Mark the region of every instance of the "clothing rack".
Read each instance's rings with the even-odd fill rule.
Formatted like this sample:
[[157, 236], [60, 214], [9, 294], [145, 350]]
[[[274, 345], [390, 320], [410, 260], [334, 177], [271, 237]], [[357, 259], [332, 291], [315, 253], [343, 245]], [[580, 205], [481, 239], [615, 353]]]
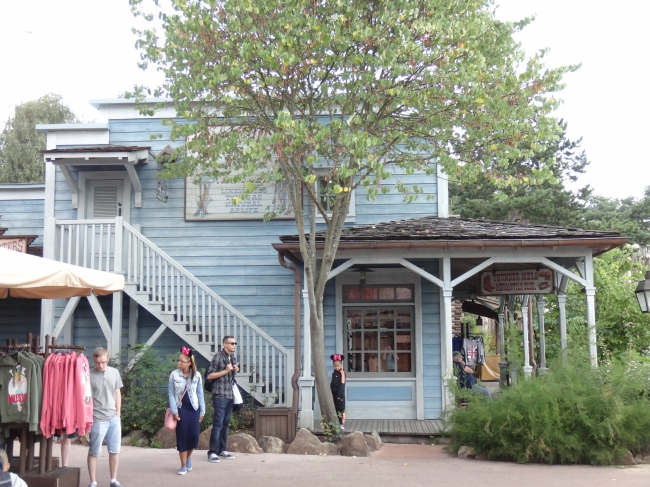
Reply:
[[[52, 462], [53, 437], [47, 438], [43, 434], [40, 441], [39, 474], [44, 474], [46, 471], [50, 473], [53, 469]], [[61, 350], [71, 350], [85, 351], [85, 346], [63, 345], [55, 345], [56, 337], [45, 336], [46, 340], [44, 350], [44, 355], [46, 359], [52, 351]]]
[[[35, 432], [29, 432], [26, 428], [22, 428], [18, 437], [20, 442], [19, 462], [18, 473], [22, 475], [26, 472], [28, 465], [30, 471], [33, 467], [34, 459], [35, 437]], [[6, 353], [17, 351], [25, 351], [36, 354], [38, 353], [40, 346], [40, 336], [33, 337], [31, 331], [26, 334], [26, 344], [18, 344], [15, 339], [6, 339], [7, 345], [0, 346], [0, 351]], [[10, 461], [13, 457], [13, 442], [14, 436], [10, 435], [5, 448]]]

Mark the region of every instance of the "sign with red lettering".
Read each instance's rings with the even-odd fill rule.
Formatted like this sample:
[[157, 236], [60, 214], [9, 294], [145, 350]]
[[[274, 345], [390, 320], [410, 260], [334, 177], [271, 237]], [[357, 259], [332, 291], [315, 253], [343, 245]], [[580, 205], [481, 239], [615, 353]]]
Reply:
[[485, 271], [480, 274], [480, 294], [485, 295], [516, 295], [521, 294], [525, 295], [536, 294], [551, 294], [555, 292], [554, 285], [555, 280], [554, 271], [547, 268], [541, 268], [537, 269], [528, 269]]
[[10, 250], [26, 253], [28, 245], [27, 238], [21, 237], [16, 238], [8, 237], [10, 238], [4, 237], [0, 237], [0, 248], [4, 248]]

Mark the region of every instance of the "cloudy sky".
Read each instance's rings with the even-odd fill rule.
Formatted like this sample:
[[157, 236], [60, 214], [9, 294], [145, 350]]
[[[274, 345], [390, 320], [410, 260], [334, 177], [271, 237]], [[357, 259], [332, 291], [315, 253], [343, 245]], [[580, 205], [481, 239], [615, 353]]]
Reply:
[[[646, 0], [619, 0], [615, 2], [600, 0], [497, 0], [499, 18], [512, 20], [536, 14], [536, 20], [519, 37], [526, 51], [531, 53], [546, 46], [551, 49], [546, 62], [548, 66], [582, 63], [581, 70], [566, 76], [567, 87], [561, 95], [565, 102], [556, 115], [568, 120], [570, 138], [583, 137], [583, 147], [592, 163], [580, 184], [592, 184], [598, 194], [610, 197], [642, 196], [644, 187], [650, 185], [650, 154], [644, 142], [650, 131], [650, 98], [645, 92], [648, 85], [650, 33], [650, 3]], [[137, 68], [138, 54], [134, 47], [135, 37], [130, 33], [134, 22], [127, 0], [26, 0], [19, 2], [0, 1], [0, 63], [0, 124], [4, 124], [16, 105], [50, 92], [61, 94], [65, 101], [83, 121], [92, 121], [98, 114], [86, 101], [95, 98], [112, 98], [138, 84], [154, 85], [158, 80], [156, 73], [144, 73]]]

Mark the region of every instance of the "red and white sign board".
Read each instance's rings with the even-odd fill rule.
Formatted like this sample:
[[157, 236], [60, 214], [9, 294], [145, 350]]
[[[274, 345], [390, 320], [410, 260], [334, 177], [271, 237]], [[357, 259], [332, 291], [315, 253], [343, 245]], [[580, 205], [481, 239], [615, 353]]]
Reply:
[[10, 250], [26, 253], [28, 246], [27, 238], [21, 237], [13, 238], [9, 237], [0, 237], [0, 248], [4, 248]]
[[480, 294], [485, 295], [502, 295], [525, 294], [550, 294], [554, 293], [554, 284], [555, 280], [554, 271], [547, 268], [539, 268], [541, 269], [484, 271], [480, 275]]

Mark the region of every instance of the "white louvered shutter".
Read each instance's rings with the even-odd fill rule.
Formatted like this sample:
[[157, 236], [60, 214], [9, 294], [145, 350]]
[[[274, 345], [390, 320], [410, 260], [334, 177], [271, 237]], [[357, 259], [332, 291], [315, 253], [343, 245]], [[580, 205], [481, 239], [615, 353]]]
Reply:
[[114, 186], [97, 186], [94, 188], [93, 201], [93, 218], [112, 218], [119, 215], [118, 194], [118, 188]]

